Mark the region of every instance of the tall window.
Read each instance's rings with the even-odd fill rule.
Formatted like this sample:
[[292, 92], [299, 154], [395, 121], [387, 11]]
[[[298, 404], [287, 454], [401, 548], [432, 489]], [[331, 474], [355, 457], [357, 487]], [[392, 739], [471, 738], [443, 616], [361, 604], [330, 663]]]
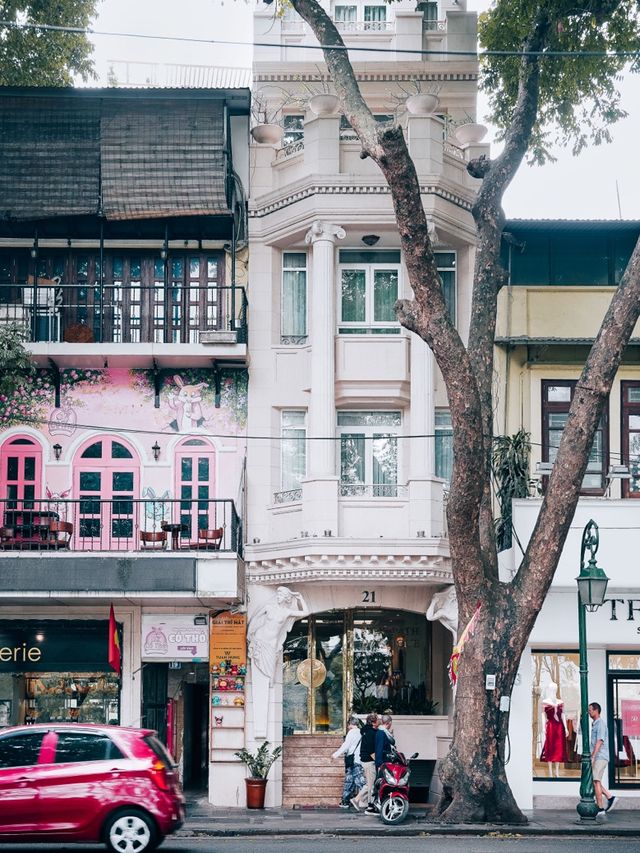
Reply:
[[441, 280], [445, 301], [451, 321], [456, 322], [456, 252], [436, 252], [435, 257], [439, 276]]
[[281, 417], [281, 486], [282, 492], [291, 492], [301, 489], [302, 481], [306, 473], [306, 415], [304, 411], [283, 411]]
[[640, 498], [640, 381], [622, 381], [621, 386], [622, 408], [622, 458], [621, 462], [628, 465], [631, 479], [622, 481], [624, 497]]
[[378, 251], [341, 250], [339, 256], [340, 265], [339, 282], [339, 334], [400, 334], [400, 328], [395, 316], [394, 305], [399, 296], [400, 262], [400, 252], [396, 250]]
[[453, 462], [453, 435], [450, 410], [440, 409], [435, 412], [435, 475], [450, 482], [452, 472]]
[[290, 114], [283, 117], [284, 134], [283, 141], [283, 145], [290, 145], [298, 142], [302, 142], [304, 138], [304, 115]]
[[[567, 421], [568, 414], [576, 383], [576, 380], [542, 380], [542, 460], [546, 462], [555, 462], [563, 430]], [[605, 466], [608, 455], [608, 422], [606, 410], [596, 431], [582, 485], [582, 493], [591, 494], [602, 494], [606, 485], [605, 480], [606, 471]]]
[[289, 344], [305, 343], [307, 334], [307, 271], [306, 267], [307, 257], [305, 252], [284, 252], [283, 258], [282, 296], [281, 301], [281, 342]]
[[369, 30], [384, 29], [387, 18], [387, 7], [384, 5], [364, 5], [364, 16], [365, 30]]
[[367, 411], [343, 411], [338, 413], [337, 421], [340, 441], [341, 496], [398, 497], [398, 446], [397, 437], [400, 433], [402, 424], [401, 412]]
[[0, 452], [0, 498], [8, 500], [5, 509], [33, 509], [41, 496], [42, 454], [42, 448], [34, 439], [24, 436], [14, 437], [3, 442]]

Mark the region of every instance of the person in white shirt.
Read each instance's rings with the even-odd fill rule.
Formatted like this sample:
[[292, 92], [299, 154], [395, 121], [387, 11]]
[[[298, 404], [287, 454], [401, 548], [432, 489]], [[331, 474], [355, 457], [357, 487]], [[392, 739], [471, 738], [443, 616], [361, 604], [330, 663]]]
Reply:
[[360, 758], [360, 745], [361, 737], [359, 720], [355, 717], [350, 717], [347, 724], [347, 734], [341, 746], [333, 754], [331, 758], [335, 759], [344, 756], [345, 768], [345, 777], [340, 808], [348, 809], [351, 804], [356, 810], [360, 808], [356, 797], [366, 785], [365, 778]]

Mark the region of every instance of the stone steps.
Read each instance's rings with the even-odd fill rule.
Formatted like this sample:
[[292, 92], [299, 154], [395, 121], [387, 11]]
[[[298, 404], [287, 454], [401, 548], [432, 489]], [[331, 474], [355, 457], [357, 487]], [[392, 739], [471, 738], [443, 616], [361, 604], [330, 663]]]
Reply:
[[344, 779], [344, 765], [342, 760], [332, 760], [331, 755], [340, 745], [343, 739], [341, 735], [296, 735], [283, 738], [283, 807], [304, 806], [334, 806], [339, 803]]

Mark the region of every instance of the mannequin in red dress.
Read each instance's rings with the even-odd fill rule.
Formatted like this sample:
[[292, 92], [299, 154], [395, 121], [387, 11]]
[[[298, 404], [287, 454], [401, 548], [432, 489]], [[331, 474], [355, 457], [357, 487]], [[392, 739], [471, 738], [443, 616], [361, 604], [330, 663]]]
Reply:
[[542, 698], [543, 711], [542, 716], [545, 729], [545, 740], [541, 754], [540, 759], [548, 762], [549, 775], [559, 777], [560, 762], [567, 762], [567, 755], [566, 740], [568, 732], [564, 712], [564, 705], [557, 695], [557, 686], [556, 682], [550, 682], [545, 691]]

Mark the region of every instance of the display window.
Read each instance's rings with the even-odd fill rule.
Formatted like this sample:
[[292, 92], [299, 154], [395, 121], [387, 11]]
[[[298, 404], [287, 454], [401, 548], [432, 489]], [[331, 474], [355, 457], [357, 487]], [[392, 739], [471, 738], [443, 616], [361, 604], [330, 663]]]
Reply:
[[581, 761], [579, 655], [577, 651], [543, 651], [532, 651], [532, 757], [534, 778], [553, 779], [579, 778]]
[[609, 715], [608, 724], [610, 757], [609, 768], [611, 785], [634, 788], [640, 787], [640, 655], [631, 653], [610, 653], [608, 655], [608, 701]]
[[283, 734], [343, 732], [345, 721], [349, 713], [387, 712], [396, 715], [421, 715], [438, 713], [437, 704], [431, 700], [431, 625], [422, 615], [406, 612], [375, 609], [322, 612], [295, 623], [284, 644], [283, 667]]

